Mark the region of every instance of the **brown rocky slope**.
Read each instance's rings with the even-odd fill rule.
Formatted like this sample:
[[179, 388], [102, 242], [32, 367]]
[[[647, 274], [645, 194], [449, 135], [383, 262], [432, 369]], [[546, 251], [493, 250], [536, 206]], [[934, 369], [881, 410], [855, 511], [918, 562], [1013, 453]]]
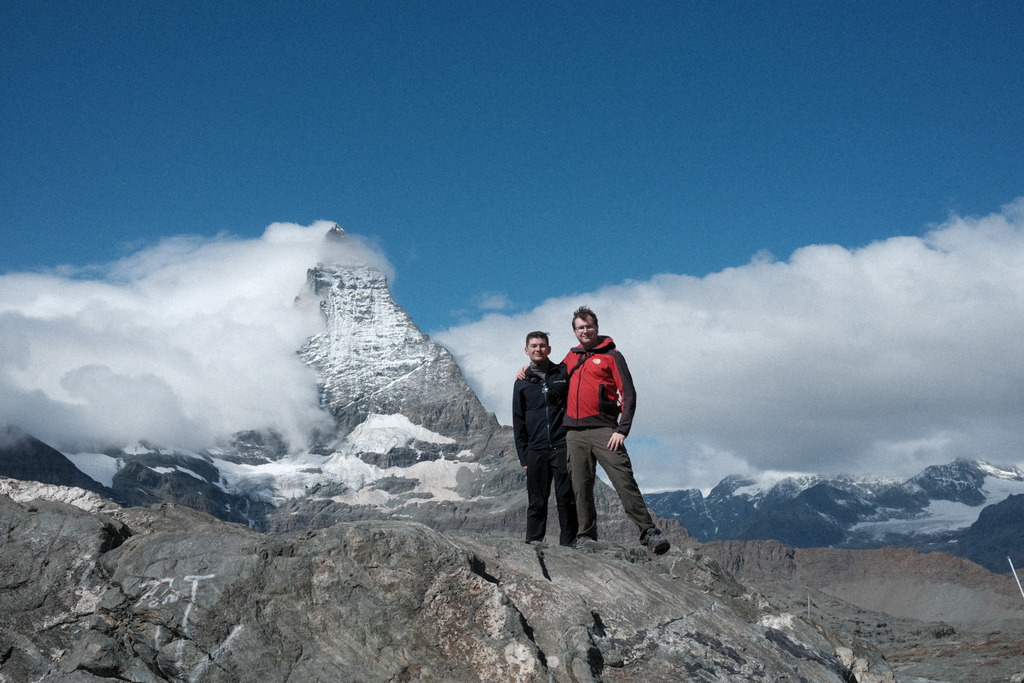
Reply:
[[913, 549], [852, 550], [827, 548], [795, 549], [774, 541], [716, 541], [701, 545], [692, 540], [689, 544], [715, 560], [744, 583], [763, 594], [782, 609], [826, 626], [847, 630], [877, 646], [894, 669], [899, 683], [1004, 683], [1024, 680], [1024, 598], [1011, 572], [999, 576], [970, 561], [944, 553], [921, 553]]

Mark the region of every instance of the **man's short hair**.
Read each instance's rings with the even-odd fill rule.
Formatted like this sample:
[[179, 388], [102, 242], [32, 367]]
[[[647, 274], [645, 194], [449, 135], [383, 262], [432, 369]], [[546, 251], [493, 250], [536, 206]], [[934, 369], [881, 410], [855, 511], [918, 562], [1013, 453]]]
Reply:
[[579, 307], [574, 313], [572, 320], [572, 326], [575, 330], [575, 320], [580, 319], [586, 322], [588, 318], [592, 318], [595, 326], [598, 325], [598, 319], [595, 313], [585, 305]]
[[526, 337], [526, 346], [529, 346], [530, 340], [535, 338], [544, 340], [545, 345], [550, 345], [549, 340], [548, 333], [541, 331], [534, 331], [529, 333]]

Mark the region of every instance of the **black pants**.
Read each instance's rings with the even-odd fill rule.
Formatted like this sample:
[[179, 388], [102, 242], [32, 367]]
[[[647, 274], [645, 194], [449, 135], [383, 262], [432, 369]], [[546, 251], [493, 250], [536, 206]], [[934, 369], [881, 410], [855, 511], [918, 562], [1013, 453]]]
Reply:
[[531, 450], [527, 452], [527, 482], [528, 500], [526, 541], [540, 541], [544, 539], [547, 525], [548, 501], [553, 481], [560, 526], [560, 544], [564, 546], [570, 545], [576, 539], [577, 521], [575, 498], [568, 474], [565, 448]]

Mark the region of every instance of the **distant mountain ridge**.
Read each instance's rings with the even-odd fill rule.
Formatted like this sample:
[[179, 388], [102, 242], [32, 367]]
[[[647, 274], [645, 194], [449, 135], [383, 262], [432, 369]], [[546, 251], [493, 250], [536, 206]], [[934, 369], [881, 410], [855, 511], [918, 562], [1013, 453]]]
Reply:
[[[907, 480], [855, 479], [849, 476], [788, 478], [766, 487], [741, 476], [727, 476], [705, 497], [697, 489], [645, 494], [649, 506], [661, 517], [676, 520], [701, 542], [716, 540], [776, 540], [796, 548], [827, 547], [848, 548], [912, 547], [927, 551], [943, 550], [975, 561], [1000, 574], [1008, 570], [1005, 553], [994, 551], [984, 537], [996, 534], [1007, 537], [1006, 524], [1021, 518], [999, 513], [1003, 509], [1017, 508], [1024, 499], [1024, 472], [1014, 467], [999, 467], [980, 461], [960, 459], [948, 464], [931, 466]], [[1024, 543], [1019, 549], [1005, 548], [1016, 561], [1024, 560]], [[998, 531], [992, 524], [1000, 519]]]
[[16, 427], [8, 425], [0, 427], [0, 476], [26, 481], [33, 481], [46, 484], [74, 487], [109, 497], [115, 495], [111, 489], [101, 484], [81, 471], [60, 452]]

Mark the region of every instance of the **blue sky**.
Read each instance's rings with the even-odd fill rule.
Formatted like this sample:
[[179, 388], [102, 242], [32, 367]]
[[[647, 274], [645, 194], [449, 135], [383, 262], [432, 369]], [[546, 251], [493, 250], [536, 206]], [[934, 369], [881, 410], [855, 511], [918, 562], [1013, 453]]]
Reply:
[[895, 235], [919, 235], [951, 214], [987, 214], [1024, 193], [1024, 6], [1019, 2], [718, 2], [710, 3], [426, 2], [244, 3], [17, 2], [0, 9], [0, 222], [0, 273], [106, 263], [180, 234], [259, 236], [269, 223], [330, 220], [375, 242], [395, 266], [394, 296], [427, 332], [478, 318], [481, 307], [527, 310], [552, 297], [670, 272], [700, 276], [745, 263], [763, 249], [782, 259], [806, 244], [833, 243], [852, 248]]
[[196, 435], [249, 427], [252, 416], [279, 416], [298, 432], [312, 419], [316, 389], [292, 352], [319, 322], [290, 308], [326, 226], [336, 222], [356, 238], [352, 258], [372, 261], [389, 273], [393, 296], [421, 328], [450, 349], [485, 405], [507, 424], [511, 381], [527, 330], [549, 329], [556, 357], [571, 345], [568, 318], [579, 303], [590, 303], [630, 361], [641, 401], [628, 445], [643, 489], [709, 487], [730, 472], [769, 477], [808, 471], [903, 476], [962, 455], [1024, 466], [1024, 360], [1018, 350], [1024, 323], [1024, 6], [1016, 2], [650, 2], [100, 3], [5, 3], [0, 15], [0, 415], [60, 441], [74, 424], [115, 442], [125, 430]]

